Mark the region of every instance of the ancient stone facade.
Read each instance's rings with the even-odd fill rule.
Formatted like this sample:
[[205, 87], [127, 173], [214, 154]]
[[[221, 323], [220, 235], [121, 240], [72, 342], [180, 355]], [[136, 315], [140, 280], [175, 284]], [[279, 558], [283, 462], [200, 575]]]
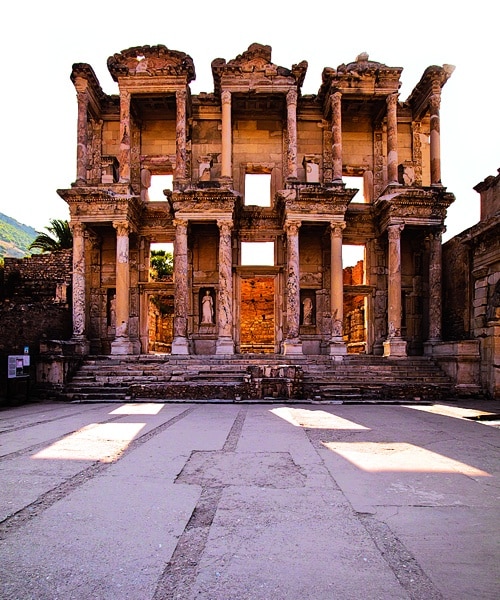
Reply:
[[[450, 356], [447, 361], [451, 366], [450, 374], [456, 378], [459, 368], [463, 371], [462, 379], [468, 378], [470, 384], [475, 384], [493, 397], [500, 398], [500, 169], [498, 175], [488, 177], [473, 188], [480, 194], [481, 206], [481, 219], [479, 223], [459, 234], [443, 245], [443, 255], [446, 266], [443, 275], [444, 299], [446, 308], [444, 322], [445, 339], [466, 341], [457, 341], [454, 348], [447, 349]], [[442, 347], [440, 353], [447, 351]]]
[[[106, 96], [89, 64], [74, 64], [71, 77], [77, 92], [78, 109], [76, 182], [57, 193], [68, 203], [74, 237], [73, 268], [73, 341], [83, 353], [134, 354], [165, 350], [174, 354], [221, 354], [270, 352], [288, 355], [325, 354], [338, 358], [352, 351], [400, 357], [424, 353], [427, 344], [436, 345], [442, 338], [441, 237], [446, 211], [455, 198], [441, 185], [439, 111], [442, 88], [454, 69], [450, 65], [428, 67], [407, 100], [399, 99], [401, 69], [373, 61], [365, 54], [337, 68], [324, 68], [317, 95], [300, 94], [308, 64], [304, 61], [287, 68], [272, 64], [270, 47], [256, 44], [232, 60], [212, 60], [214, 93], [190, 94], [190, 84], [196, 76], [191, 56], [161, 45], [130, 48], [108, 58], [108, 67], [120, 94]], [[173, 244], [174, 274], [172, 281], [153, 281], [150, 275], [150, 248], [156, 243]], [[362, 249], [364, 258], [347, 278], [343, 272], [345, 249], [352, 245]], [[172, 176], [172, 184], [160, 200], [151, 199], [152, 184], [161, 176]], [[270, 259], [263, 261], [256, 250], [263, 244], [270, 248]], [[346, 177], [356, 177], [357, 185], [347, 185]], [[250, 185], [262, 183], [255, 196]], [[241, 260], [246, 248], [251, 259]]]

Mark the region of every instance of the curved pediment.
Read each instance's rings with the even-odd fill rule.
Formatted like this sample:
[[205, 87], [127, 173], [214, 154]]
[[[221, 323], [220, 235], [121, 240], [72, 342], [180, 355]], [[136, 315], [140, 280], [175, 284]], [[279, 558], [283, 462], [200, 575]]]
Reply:
[[290, 69], [276, 65], [271, 60], [272, 46], [254, 43], [244, 52], [228, 62], [222, 58], [218, 58], [212, 61], [212, 69], [215, 92], [219, 94], [222, 88], [242, 90], [244, 88], [255, 89], [260, 86], [264, 88], [272, 85], [275, 89], [281, 87], [285, 90], [293, 87], [298, 88], [302, 86], [307, 69], [307, 62], [303, 61]]
[[117, 82], [122, 77], [145, 76], [163, 76], [184, 78], [187, 84], [196, 78], [193, 59], [184, 52], [172, 50], [163, 45], [143, 46], [133, 47], [108, 57], [107, 65], [113, 80]]

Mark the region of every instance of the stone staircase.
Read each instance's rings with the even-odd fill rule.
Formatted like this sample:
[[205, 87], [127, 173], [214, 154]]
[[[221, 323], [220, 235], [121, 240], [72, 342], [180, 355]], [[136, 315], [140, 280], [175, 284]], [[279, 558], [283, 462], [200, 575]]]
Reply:
[[412, 357], [397, 359], [363, 355], [349, 355], [336, 362], [327, 356], [288, 356], [263, 354], [224, 356], [192, 356], [149, 355], [114, 357], [106, 356], [88, 357], [60, 395], [60, 399], [77, 402], [173, 401], [216, 402], [274, 402], [363, 403], [433, 402], [454, 397], [453, 383], [429, 357]]

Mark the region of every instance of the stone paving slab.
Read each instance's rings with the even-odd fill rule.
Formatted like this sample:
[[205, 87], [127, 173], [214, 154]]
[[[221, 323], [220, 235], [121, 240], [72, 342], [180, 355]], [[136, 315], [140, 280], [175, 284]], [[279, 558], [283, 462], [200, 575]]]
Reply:
[[164, 404], [147, 402], [93, 405], [45, 403], [27, 405], [0, 411], [0, 597], [4, 600], [163, 600], [168, 598], [219, 600], [406, 600], [493, 600], [499, 597], [500, 432], [491, 421], [488, 425], [466, 418], [499, 408], [492, 403], [480, 406], [394, 406], [298, 405]]

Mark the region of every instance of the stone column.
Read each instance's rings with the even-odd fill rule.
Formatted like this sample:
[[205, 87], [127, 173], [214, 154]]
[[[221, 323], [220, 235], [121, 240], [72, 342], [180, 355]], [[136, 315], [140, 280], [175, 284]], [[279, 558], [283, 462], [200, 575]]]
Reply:
[[431, 96], [429, 105], [430, 109], [430, 159], [431, 181], [431, 185], [441, 185], [441, 174], [440, 151], [440, 102], [441, 100], [440, 93], [435, 93]]
[[84, 87], [79, 85], [77, 89], [78, 119], [77, 124], [77, 178], [76, 183], [79, 185], [85, 184], [87, 179], [88, 161], [88, 113], [89, 97], [87, 87], [87, 82], [85, 81]]
[[188, 275], [187, 277], [188, 266], [187, 221], [176, 219], [174, 223], [176, 230], [174, 245], [174, 316], [172, 349], [171, 350], [172, 354], [189, 354], [189, 349], [187, 335], [188, 293]]
[[231, 93], [227, 90], [223, 90], [221, 95], [222, 111], [222, 155], [221, 178], [232, 179], [232, 133], [231, 110]]
[[394, 224], [388, 226], [388, 333], [388, 337], [384, 344], [384, 356], [394, 356], [399, 357], [406, 356], [406, 343], [401, 336], [402, 311], [401, 292], [402, 277], [401, 272], [401, 233], [404, 228], [404, 224]]
[[287, 156], [288, 178], [291, 179], [297, 179], [297, 91], [294, 89], [290, 89], [286, 95], [287, 111], [287, 125], [288, 139]]
[[330, 356], [341, 356], [347, 353], [346, 345], [343, 339], [343, 274], [342, 251], [342, 232], [346, 225], [345, 222], [331, 222], [331, 259], [330, 306], [332, 326], [330, 345]]
[[186, 177], [186, 137], [186, 107], [187, 91], [184, 89], [176, 91], [176, 160], [175, 175], [174, 180], [180, 182], [185, 181]]
[[430, 244], [429, 273], [429, 342], [434, 342], [441, 341], [442, 313], [442, 289], [441, 285], [442, 273], [442, 230], [436, 230], [430, 234], [429, 238]]
[[301, 223], [298, 221], [287, 221], [285, 224], [285, 229], [287, 236], [287, 318], [288, 330], [286, 338], [283, 345], [283, 354], [302, 354], [302, 344], [299, 338], [300, 316], [300, 287], [299, 254], [299, 230]]
[[332, 94], [331, 98], [332, 120], [332, 152], [333, 174], [333, 181], [342, 182], [342, 128], [341, 105], [341, 93], [337, 91]]
[[218, 336], [216, 347], [216, 354], [234, 354], [233, 327], [232, 298], [233, 294], [232, 271], [232, 244], [231, 231], [233, 226], [232, 221], [226, 220], [218, 220], [217, 224], [219, 228], [219, 285], [217, 314]]
[[397, 128], [397, 118], [398, 96], [397, 94], [391, 94], [386, 98], [387, 106], [387, 166], [388, 184], [398, 184], [398, 142], [397, 137], [398, 133]]
[[130, 228], [128, 222], [114, 222], [113, 226], [116, 230], [116, 329], [115, 338], [111, 345], [111, 354], [133, 354], [133, 347], [130, 341], [129, 334], [130, 298], [130, 280], [129, 257], [129, 234]]
[[76, 349], [77, 353], [84, 354], [88, 354], [89, 345], [86, 336], [86, 320], [85, 316], [86, 298], [86, 287], [85, 272], [86, 268], [85, 251], [85, 225], [82, 223], [71, 224], [73, 235], [73, 251], [72, 300], [73, 304], [72, 311], [73, 329], [72, 340], [76, 345]]
[[120, 172], [119, 179], [120, 183], [130, 183], [131, 163], [131, 151], [130, 112], [131, 94], [126, 90], [120, 90], [120, 142], [119, 161]]

